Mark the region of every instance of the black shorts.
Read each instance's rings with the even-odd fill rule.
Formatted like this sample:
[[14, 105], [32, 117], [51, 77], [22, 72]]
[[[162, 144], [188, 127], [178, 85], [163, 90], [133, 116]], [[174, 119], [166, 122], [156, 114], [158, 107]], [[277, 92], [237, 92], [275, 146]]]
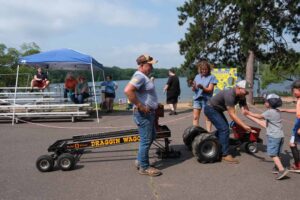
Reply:
[[115, 98], [115, 93], [105, 93], [105, 98]]
[[166, 100], [167, 104], [174, 104], [178, 102], [178, 97], [179, 95], [172, 93], [167, 93], [167, 99]]

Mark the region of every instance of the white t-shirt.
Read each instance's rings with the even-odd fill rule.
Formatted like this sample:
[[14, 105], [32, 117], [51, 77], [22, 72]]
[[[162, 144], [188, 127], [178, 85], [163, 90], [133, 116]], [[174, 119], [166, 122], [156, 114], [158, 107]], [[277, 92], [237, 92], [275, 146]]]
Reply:
[[156, 109], [158, 106], [158, 100], [157, 95], [155, 90], [155, 86], [154, 84], [146, 75], [139, 71], [136, 71], [132, 77], [130, 81], [130, 85], [131, 84], [137, 89], [136, 94], [137, 97], [140, 102], [151, 109]]

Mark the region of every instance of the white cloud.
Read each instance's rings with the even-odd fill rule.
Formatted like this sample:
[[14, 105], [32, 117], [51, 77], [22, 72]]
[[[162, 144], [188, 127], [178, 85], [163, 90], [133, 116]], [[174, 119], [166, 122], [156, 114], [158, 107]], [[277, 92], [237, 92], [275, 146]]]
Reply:
[[[17, 0], [0, 0], [0, 37], [8, 34], [40, 37], [49, 36], [55, 34], [59, 34], [63, 32], [69, 32], [88, 23], [93, 22], [99, 26], [103, 25], [114, 26], [137, 27], [142, 28], [153, 27], [158, 24], [158, 19], [152, 16], [148, 12], [141, 10], [134, 10], [130, 6], [122, 5], [113, 1], [104, 0], [100, 1], [92, 0], [28, 0], [21, 2]], [[147, 24], [144, 23], [144, 19], [147, 19]]]
[[151, 0], [151, 2], [158, 4], [164, 4], [162, 3], [167, 4], [171, 4], [169, 3], [174, 4], [183, 5], [184, 4], [184, 0]]
[[141, 43], [133, 45], [123, 46], [116, 46], [112, 47], [111, 51], [107, 51], [110, 53], [100, 55], [104, 59], [103, 64], [107, 66], [111, 66], [116, 65], [114, 66], [129, 67], [133, 67], [136, 65], [135, 61], [138, 56], [144, 53], [149, 54], [159, 61], [156, 66], [166, 68], [175, 67], [179, 67], [178, 65], [183, 62], [183, 57], [179, 55], [179, 47], [176, 41], [171, 43], [161, 44], [155, 44]]
[[123, 5], [116, 4], [112, 4], [107, 2], [102, 2], [101, 4], [97, 4], [97, 8], [94, 10], [98, 12], [94, 15], [98, 20], [104, 24], [115, 26], [127, 26], [131, 27], [148, 28], [155, 27], [158, 23], [158, 18], [154, 17], [149, 13], [145, 11], [139, 10], [134, 10], [130, 8]]
[[[135, 67], [135, 60], [137, 56], [143, 53], [149, 53], [159, 60], [157, 67], [166, 67], [177, 66], [184, 60], [179, 54], [177, 42], [160, 44], [160, 35], [173, 23], [165, 23], [166, 18], [172, 20], [174, 16], [164, 15], [164, 11], [168, 9], [175, 10], [174, 2], [178, 2], [180, 0], [156, 0], [157, 5], [153, 6], [153, 1], [149, 0], [146, 4], [138, 0], [129, 0], [125, 1], [117, 0], [0, 0], [0, 43], [4, 43], [9, 47], [17, 47], [25, 42], [35, 42], [40, 46], [42, 50], [47, 50], [64, 47], [73, 48], [81, 52], [93, 55], [102, 63], [107, 66]], [[168, 41], [175, 41], [176, 39], [172, 35], [180, 33], [180, 29], [169, 34]], [[118, 35], [122, 35], [123, 39], [121, 44], [115, 42]], [[158, 41], [153, 44], [147, 43], [150, 37], [152, 41]], [[149, 35], [154, 31], [160, 32], [158, 34]], [[95, 35], [103, 32], [106, 32], [102, 35]], [[95, 55], [102, 55], [99, 58]], [[126, 33], [122, 32], [124, 29]], [[113, 46], [115, 44], [120, 46]], [[112, 42], [103, 41], [107, 40]]]

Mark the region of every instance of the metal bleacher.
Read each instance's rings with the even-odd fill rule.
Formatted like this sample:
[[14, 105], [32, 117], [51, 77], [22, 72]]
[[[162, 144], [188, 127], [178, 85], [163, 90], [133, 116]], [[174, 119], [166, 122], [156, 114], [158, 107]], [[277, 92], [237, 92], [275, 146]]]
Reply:
[[21, 119], [47, 119], [58, 118], [71, 119], [72, 122], [74, 122], [79, 118], [89, 117], [89, 114], [92, 109], [91, 103], [76, 104], [67, 99], [63, 98], [61, 90], [57, 90], [51, 89], [51, 93], [48, 88], [43, 91], [39, 90], [35, 87], [33, 92], [29, 91], [32, 89], [29, 87], [17, 87], [16, 97], [15, 94], [15, 87], [0, 87], [0, 120], [10, 120], [14, 119], [16, 123]]

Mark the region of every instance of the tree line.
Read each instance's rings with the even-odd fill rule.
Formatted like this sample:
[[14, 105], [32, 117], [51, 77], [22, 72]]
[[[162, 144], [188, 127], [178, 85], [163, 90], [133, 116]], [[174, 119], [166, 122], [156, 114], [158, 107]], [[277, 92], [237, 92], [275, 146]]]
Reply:
[[[38, 53], [42, 52], [40, 48], [36, 43], [32, 42], [33, 43], [25, 43], [21, 45], [19, 50], [12, 47], [8, 47], [4, 44], [0, 44], [0, 87], [7, 87], [14, 86], [15, 84], [18, 61], [21, 57]], [[105, 75], [111, 75], [113, 78], [113, 80], [129, 80], [132, 76], [136, 69], [137, 68], [123, 68], [116, 66], [111, 67], [105, 66], [103, 68]], [[29, 86], [31, 80], [36, 72], [36, 68], [27, 66], [20, 65], [19, 72], [19, 77], [18, 84], [20, 86]], [[68, 72], [64, 70], [58, 70], [44, 69], [48, 76], [51, 83], [63, 83]], [[151, 76], [158, 78], [164, 78], [168, 77], [168, 69], [162, 68], [156, 69], [153, 70]], [[73, 71], [74, 76], [82, 75], [86, 77], [88, 81], [92, 81], [92, 79], [90, 71]], [[95, 72], [95, 81], [103, 81], [104, 78], [102, 72]], [[185, 76], [185, 72], [175, 67], [175, 70], [179, 76]]]

